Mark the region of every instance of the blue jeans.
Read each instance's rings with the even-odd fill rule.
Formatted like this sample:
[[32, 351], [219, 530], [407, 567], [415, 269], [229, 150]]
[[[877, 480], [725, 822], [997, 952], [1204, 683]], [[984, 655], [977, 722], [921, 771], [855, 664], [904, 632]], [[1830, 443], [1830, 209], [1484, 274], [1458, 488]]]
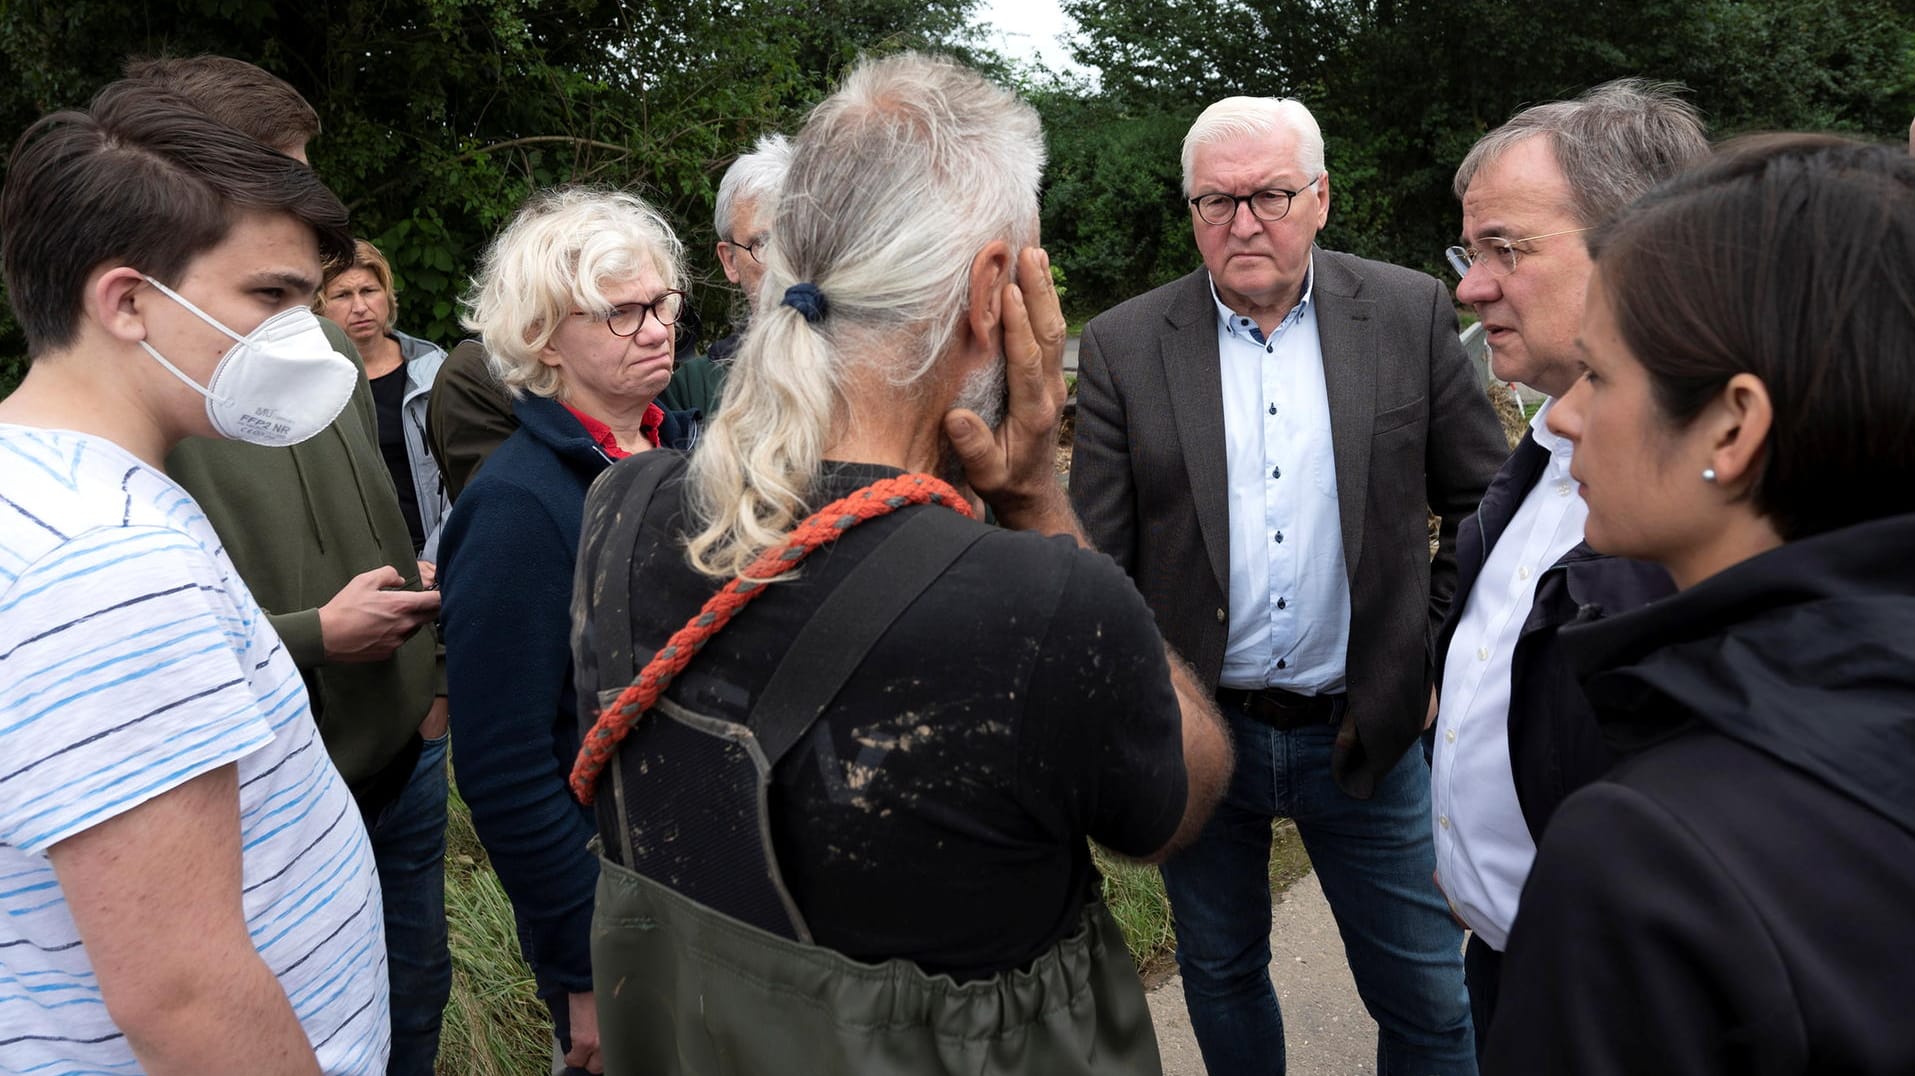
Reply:
[[415, 769], [398, 798], [381, 810], [369, 831], [383, 897], [391, 998], [392, 1047], [387, 1068], [388, 1076], [433, 1076], [443, 1013], [450, 995], [452, 971], [444, 906], [444, 861], [446, 845], [448, 786], [446, 770], [447, 737], [424, 741]]
[[1378, 783], [1371, 800], [1352, 799], [1335, 784], [1330, 771], [1335, 726], [1278, 731], [1225, 707], [1224, 715], [1236, 750], [1236, 768], [1226, 795], [1196, 841], [1164, 863], [1161, 869], [1173, 910], [1188, 1012], [1209, 1072], [1234, 1076], [1285, 1072], [1284, 1034], [1277, 998], [1269, 975], [1271, 908], [1268, 868], [1274, 817], [1293, 818], [1336, 920], [1359, 994], [1378, 1025], [1378, 1076], [1473, 1076], [1477, 1072], [1469, 1003], [1463, 978], [1462, 934], [1433, 884], [1434, 856], [1430, 827], [1429, 771], [1417, 752], [1409, 751]]

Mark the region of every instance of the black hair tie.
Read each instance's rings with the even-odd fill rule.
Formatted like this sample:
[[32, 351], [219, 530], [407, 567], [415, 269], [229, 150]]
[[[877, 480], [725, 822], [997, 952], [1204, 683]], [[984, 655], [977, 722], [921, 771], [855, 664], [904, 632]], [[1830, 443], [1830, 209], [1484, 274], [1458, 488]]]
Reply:
[[800, 313], [808, 323], [816, 323], [828, 314], [829, 305], [823, 294], [815, 284], [807, 282], [801, 282], [788, 287], [782, 299], [782, 305], [791, 307]]

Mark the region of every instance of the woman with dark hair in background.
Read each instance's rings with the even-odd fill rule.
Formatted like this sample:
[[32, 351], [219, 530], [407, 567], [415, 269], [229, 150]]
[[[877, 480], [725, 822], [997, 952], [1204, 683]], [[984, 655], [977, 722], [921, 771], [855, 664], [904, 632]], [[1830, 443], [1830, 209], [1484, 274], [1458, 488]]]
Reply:
[[1882, 1074], [1915, 1072], [1915, 602], [1915, 165], [1902, 150], [1804, 134], [1743, 140], [1650, 194], [1589, 241], [1596, 262], [1581, 337], [1587, 374], [1554, 408], [1549, 425], [1576, 443], [1574, 471], [1589, 507], [1587, 541], [1599, 551], [1662, 563], [1681, 591], [1646, 608], [1563, 633], [1606, 736], [1626, 757], [1606, 778], [1569, 797], [1551, 822], [1524, 894], [1505, 963], [1504, 999], [1483, 1066], [1485, 1073]]

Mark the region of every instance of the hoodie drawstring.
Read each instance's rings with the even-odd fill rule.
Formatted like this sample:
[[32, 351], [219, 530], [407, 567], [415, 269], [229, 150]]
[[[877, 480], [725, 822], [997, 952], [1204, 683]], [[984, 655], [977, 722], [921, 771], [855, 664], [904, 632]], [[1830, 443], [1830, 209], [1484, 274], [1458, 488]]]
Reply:
[[[313, 493], [301, 461], [301, 453], [295, 450], [289, 450], [306, 512], [308, 529], [316, 541], [319, 553], [325, 554], [324, 531], [320, 526]], [[336, 432], [336, 423], [333, 428]]]

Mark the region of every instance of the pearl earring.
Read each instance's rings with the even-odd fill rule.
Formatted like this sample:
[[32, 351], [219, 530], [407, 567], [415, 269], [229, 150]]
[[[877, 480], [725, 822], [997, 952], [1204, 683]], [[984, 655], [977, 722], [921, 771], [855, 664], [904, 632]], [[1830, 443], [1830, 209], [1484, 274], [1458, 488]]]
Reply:
[[1709, 483], [1714, 483], [1717, 479], [1716, 471], [1712, 468], [1707, 468], [1702, 473], [1702, 480]]

